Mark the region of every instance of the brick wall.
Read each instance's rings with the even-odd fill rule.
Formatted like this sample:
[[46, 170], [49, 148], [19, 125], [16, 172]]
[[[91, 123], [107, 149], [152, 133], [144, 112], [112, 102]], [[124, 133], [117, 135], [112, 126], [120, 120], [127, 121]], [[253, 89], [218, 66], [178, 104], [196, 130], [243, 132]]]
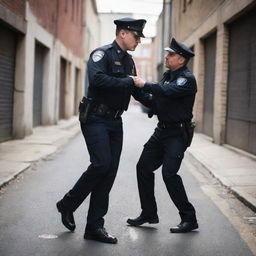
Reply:
[[31, 8], [32, 12], [37, 19], [37, 22], [44, 28], [49, 32], [52, 34], [56, 34], [56, 28], [58, 11], [57, 9], [59, 0], [28, 0], [30, 8]]
[[28, 0], [31, 9], [33, 13], [36, 17], [39, 24], [52, 34], [56, 36], [67, 48], [71, 49], [74, 54], [79, 57], [83, 57], [83, 10], [84, 0]]
[[225, 143], [226, 126], [228, 98], [227, 99], [228, 78], [229, 60], [228, 56], [229, 46], [229, 33], [227, 24], [241, 15], [248, 9], [255, 5], [255, 1], [251, 0], [210, 0], [206, 1], [202, 0], [173, 0], [172, 23], [173, 32], [175, 37], [190, 47], [193, 46], [195, 51], [194, 64], [194, 68], [193, 72], [197, 80], [198, 88], [194, 110], [195, 119], [197, 123], [197, 132], [203, 132], [204, 98], [204, 89], [205, 85], [204, 78], [204, 66], [205, 56], [203, 40], [201, 40], [208, 37], [213, 31], [217, 31], [216, 46], [216, 58], [214, 84], [214, 89], [213, 132], [212, 141], [218, 144]]
[[60, 40], [68, 47], [72, 49], [77, 56], [82, 57], [83, 55], [83, 27], [84, 5], [84, 0], [60, 0], [59, 10], [58, 31], [57, 35]]
[[190, 1], [184, 0], [172, 0], [174, 12], [172, 12], [174, 24], [173, 31], [175, 35], [178, 40], [183, 41], [188, 36], [196, 30], [199, 26], [203, 25], [203, 23], [208, 17], [212, 15], [221, 4], [223, 4], [224, 0], [194, 0]]
[[0, 0], [0, 4], [8, 9], [17, 15], [23, 18], [25, 17], [25, 2], [27, 1], [23, 0]]

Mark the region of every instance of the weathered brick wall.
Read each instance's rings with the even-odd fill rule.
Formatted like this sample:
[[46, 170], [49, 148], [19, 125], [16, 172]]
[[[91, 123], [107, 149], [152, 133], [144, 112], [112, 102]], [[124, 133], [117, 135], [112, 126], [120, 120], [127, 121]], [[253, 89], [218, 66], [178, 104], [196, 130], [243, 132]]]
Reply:
[[84, 0], [28, 0], [31, 9], [33, 13], [36, 17], [38, 23], [48, 31], [59, 39], [67, 48], [71, 49], [74, 54], [79, 57], [83, 57], [83, 10]]
[[25, 2], [27, 1], [23, 0], [0, 0], [0, 5], [4, 6], [5, 7], [17, 15], [23, 18], [25, 17]]
[[39, 25], [40, 25], [45, 29], [56, 37], [68, 48], [78, 57], [83, 57], [83, 27], [84, 5], [86, 0], [20, 0], [0, 0], [0, 5], [8, 9], [15, 14], [25, 19], [26, 3], [27, 1], [29, 3], [29, 7], [36, 18]]
[[37, 19], [37, 22], [44, 28], [51, 33], [54, 34], [56, 33], [56, 29], [58, 10], [58, 4], [59, 0], [28, 0], [30, 8], [31, 8], [32, 12]]
[[223, 0], [194, 0], [190, 1], [184, 0], [172, 0], [173, 8], [173, 13], [172, 11], [173, 19], [173, 31], [178, 40], [182, 41], [201, 25], [203, 25], [203, 23], [211, 14], [215, 12], [218, 7], [225, 1]]
[[82, 57], [83, 55], [83, 27], [84, 5], [85, 0], [66, 0], [64, 1], [60, 1], [59, 11], [58, 30], [57, 36], [66, 46], [72, 49], [77, 56]]
[[204, 38], [207, 38], [212, 32], [216, 31], [217, 35], [216, 42], [216, 50], [214, 86], [214, 93], [213, 97], [214, 101], [213, 116], [213, 133], [212, 140], [216, 143], [221, 144], [225, 143], [226, 122], [228, 101], [227, 97], [228, 79], [229, 60], [228, 56], [229, 46], [229, 33], [227, 24], [241, 15], [255, 5], [255, 1], [251, 0], [179, 0], [172, 0], [172, 22], [173, 34], [176, 38], [189, 46], [193, 46], [195, 53], [193, 71], [196, 77], [198, 86], [198, 91], [194, 109], [195, 119], [197, 123], [197, 132], [203, 132], [204, 98], [205, 79], [204, 63], [205, 59], [204, 44]]

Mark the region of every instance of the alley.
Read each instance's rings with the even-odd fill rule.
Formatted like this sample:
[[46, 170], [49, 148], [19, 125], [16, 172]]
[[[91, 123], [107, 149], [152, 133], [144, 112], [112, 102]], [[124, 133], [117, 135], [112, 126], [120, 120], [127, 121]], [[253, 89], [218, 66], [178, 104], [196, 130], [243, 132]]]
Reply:
[[141, 152], [143, 145], [152, 133], [156, 123], [155, 119], [149, 119], [140, 111], [139, 107], [131, 107], [128, 113], [124, 113], [124, 144], [119, 171], [110, 196], [110, 204], [109, 211], [106, 217], [106, 227], [109, 232], [117, 236], [119, 241], [117, 245], [104, 244], [93, 241], [84, 241], [83, 235], [89, 199], [87, 198], [84, 203], [75, 213], [77, 228], [73, 233], [66, 230], [62, 225], [55, 204], [74, 183], [87, 166], [89, 161], [83, 138], [79, 133], [63, 150], [38, 163], [33, 169], [26, 172], [21, 175], [2, 190], [0, 196], [0, 255], [7, 256], [53, 256], [57, 255], [68, 256], [92, 255], [97, 256], [145, 256], [167, 256], [171, 255], [194, 256], [249, 256], [253, 255], [234, 227], [207, 195], [202, 190], [200, 181], [195, 178], [188, 169], [189, 165], [183, 164], [180, 173], [183, 178], [190, 200], [196, 206], [200, 230], [185, 234], [171, 234], [169, 230], [170, 226], [175, 225], [179, 222], [178, 213], [170, 200], [162, 179], [160, 169], [156, 173], [156, 196], [158, 207], [160, 223], [156, 225], [146, 225], [142, 227], [131, 227], [126, 224], [127, 217], [135, 217], [140, 213], [140, 209], [135, 170], [135, 166]]

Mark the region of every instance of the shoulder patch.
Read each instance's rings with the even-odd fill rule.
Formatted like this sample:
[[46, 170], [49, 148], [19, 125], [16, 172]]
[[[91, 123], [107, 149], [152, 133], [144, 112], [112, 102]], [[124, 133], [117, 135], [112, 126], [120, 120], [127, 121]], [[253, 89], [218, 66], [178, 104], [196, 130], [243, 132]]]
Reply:
[[92, 60], [95, 62], [97, 62], [101, 60], [104, 56], [105, 52], [104, 54], [104, 51], [100, 50], [98, 50], [94, 52], [92, 56]]
[[186, 84], [187, 80], [187, 79], [183, 77], [179, 77], [177, 80], [177, 84], [178, 86], [182, 86]]

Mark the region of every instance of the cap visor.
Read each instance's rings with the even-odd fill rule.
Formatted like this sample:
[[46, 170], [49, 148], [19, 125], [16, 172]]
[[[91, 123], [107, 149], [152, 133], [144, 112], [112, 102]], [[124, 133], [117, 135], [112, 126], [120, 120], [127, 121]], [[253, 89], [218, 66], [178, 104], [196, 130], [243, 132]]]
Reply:
[[142, 32], [138, 34], [140, 34], [140, 38], [141, 37], [145, 38], [144, 34]]
[[164, 48], [164, 50], [172, 53], [174, 53], [176, 52], [172, 49], [168, 47]]
[[144, 34], [142, 32], [138, 31], [131, 30], [136, 36], [145, 38]]

